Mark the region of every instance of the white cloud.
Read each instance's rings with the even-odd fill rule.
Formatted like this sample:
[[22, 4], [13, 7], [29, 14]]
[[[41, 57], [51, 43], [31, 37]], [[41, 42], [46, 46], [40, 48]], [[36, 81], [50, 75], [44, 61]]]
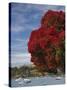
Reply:
[[12, 54], [15, 50], [16, 52], [21, 51], [27, 51], [28, 47], [27, 44], [29, 39], [28, 38], [26, 39], [17, 38], [12, 41], [17, 43], [12, 43], [11, 46]]
[[15, 25], [11, 26], [11, 31], [17, 32], [24, 31], [26, 29], [24, 27], [19, 25], [19, 23], [17, 26], [17, 24], [14, 26]]
[[34, 7], [38, 10], [42, 11], [53, 10], [64, 10], [64, 7], [59, 5], [43, 5], [45, 4], [38, 6]]
[[[34, 26], [33, 23], [31, 25], [31, 20], [34, 21], [32, 20], [37, 20], [38, 16], [39, 17], [41, 18], [40, 15], [44, 15], [44, 13], [48, 10], [59, 10], [57, 11], [62, 10], [64, 11], [64, 7], [63, 6], [53, 5], [37, 5], [27, 4], [23, 5], [25, 4], [13, 4], [16, 6], [12, 8], [12, 24], [11, 28], [13, 28], [10, 30], [15, 32], [29, 30], [33, 29]], [[30, 13], [31, 10], [33, 13]], [[30, 25], [29, 23], [30, 21]], [[25, 6], [26, 6], [26, 7], [25, 8]], [[23, 10], [23, 8], [24, 8], [24, 9]], [[29, 17], [29, 18], [28, 19], [28, 17]], [[15, 19], [15, 20], [14, 21], [14, 19]], [[39, 23], [40, 23], [40, 22], [39, 21]]]
[[30, 57], [32, 56], [28, 53], [16, 53], [18, 54], [13, 54], [13, 57]]
[[26, 65], [31, 64], [30, 58], [31, 60], [31, 55], [28, 53], [21, 53], [23, 54], [19, 53], [15, 53], [17, 54], [12, 54], [11, 57], [11, 66], [14, 66], [12, 67], [17, 66]]

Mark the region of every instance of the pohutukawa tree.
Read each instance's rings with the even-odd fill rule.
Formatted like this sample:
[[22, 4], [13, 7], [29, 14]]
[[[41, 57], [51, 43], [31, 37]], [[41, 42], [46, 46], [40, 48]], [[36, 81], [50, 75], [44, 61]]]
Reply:
[[52, 72], [56, 72], [57, 68], [60, 68], [63, 72], [65, 69], [65, 57], [64, 59], [65, 55], [64, 53], [65, 51], [65, 43], [64, 45], [65, 37], [65, 13], [62, 11], [54, 11], [50, 10], [48, 11], [47, 11], [45, 15], [42, 17], [41, 22], [41, 27], [40, 27], [36, 30], [32, 31], [31, 34], [28, 44], [28, 50], [30, 54], [31, 52], [31, 62], [33, 62], [33, 64], [34, 64], [39, 68], [43, 70]]

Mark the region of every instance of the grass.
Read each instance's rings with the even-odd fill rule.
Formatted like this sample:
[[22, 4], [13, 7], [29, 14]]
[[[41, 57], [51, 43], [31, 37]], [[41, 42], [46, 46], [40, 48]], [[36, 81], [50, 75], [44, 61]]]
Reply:
[[56, 73], [56, 74], [42, 71], [40, 70], [35, 66], [23, 66], [21, 67], [17, 68], [19, 67], [15, 67], [11, 68], [11, 78], [19, 78], [20, 77], [25, 78], [29, 77], [27, 78], [32, 77], [38, 77], [47, 76], [48, 75], [53, 77], [54, 76], [63, 76], [61, 75], [65, 76], [64, 75], [63, 73]]

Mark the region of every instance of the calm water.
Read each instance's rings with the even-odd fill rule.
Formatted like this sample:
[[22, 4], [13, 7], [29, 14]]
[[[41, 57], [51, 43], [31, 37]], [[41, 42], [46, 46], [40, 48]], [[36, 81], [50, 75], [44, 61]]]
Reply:
[[57, 77], [53, 77], [48, 76], [44, 77], [39, 77], [41, 78], [38, 77], [34, 78], [30, 78], [31, 81], [27, 83], [25, 82], [24, 81], [22, 78], [18, 79], [19, 80], [13, 79], [12, 79], [11, 83], [12, 87], [18, 87], [31, 86], [40, 86], [45, 85], [43, 86], [48, 85], [60, 84], [64, 84], [65, 82], [65, 78], [64, 77], [60, 77], [59, 80]]

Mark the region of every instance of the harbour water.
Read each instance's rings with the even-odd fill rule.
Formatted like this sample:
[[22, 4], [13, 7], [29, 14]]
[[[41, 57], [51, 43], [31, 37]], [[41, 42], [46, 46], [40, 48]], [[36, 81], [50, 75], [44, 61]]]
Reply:
[[[55, 85], [58, 84], [56, 85], [60, 84], [64, 84], [65, 82], [65, 77], [61, 76], [63, 77], [59, 77], [53, 76], [55, 77], [48, 76], [44, 76], [46, 77], [36, 77], [24, 79], [23, 78], [13, 79], [11, 81], [11, 86], [14, 87], [20, 87], [33, 86], [40, 86], [51, 85]], [[26, 81], [27, 79], [27, 83]]]

